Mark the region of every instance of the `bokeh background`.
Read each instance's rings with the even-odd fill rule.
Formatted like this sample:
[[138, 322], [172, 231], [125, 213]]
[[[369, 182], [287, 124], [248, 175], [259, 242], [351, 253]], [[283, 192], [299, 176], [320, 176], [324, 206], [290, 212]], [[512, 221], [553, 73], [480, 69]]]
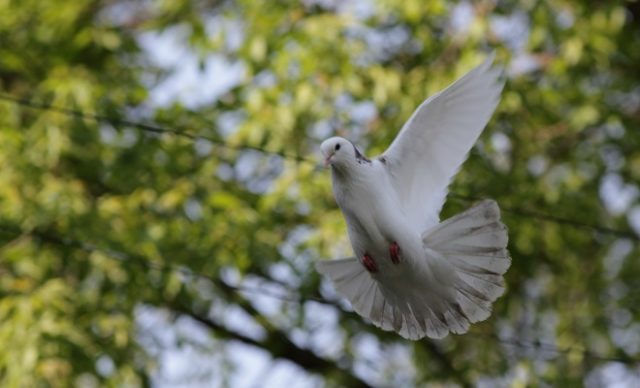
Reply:
[[[176, 1], [3, 0], [0, 5], [0, 384], [4, 387], [66, 386], [244, 387], [403, 386], [540, 386], [635, 387], [640, 386], [640, 37], [640, 3], [636, 1], [559, 1], [329, 0], [281, 1], [220, 0]], [[329, 172], [319, 167], [318, 146], [323, 139], [337, 133], [359, 143], [369, 156], [382, 152], [418, 104], [481, 62], [492, 50], [505, 69], [506, 87], [496, 113], [453, 184], [443, 219], [485, 197], [498, 200], [509, 229], [513, 264], [506, 276], [509, 291], [495, 304], [493, 316], [464, 335], [413, 342], [377, 329], [361, 319], [312, 268], [315, 261], [351, 255], [344, 223], [330, 191]]]

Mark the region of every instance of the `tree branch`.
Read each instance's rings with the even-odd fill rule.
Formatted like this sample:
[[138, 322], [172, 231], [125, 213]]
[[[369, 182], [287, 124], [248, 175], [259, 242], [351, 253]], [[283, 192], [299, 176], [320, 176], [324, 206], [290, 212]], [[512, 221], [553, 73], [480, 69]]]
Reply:
[[307, 371], [322, 375], [334, 375], [339, 382], [341, 386], [358, 387], [371, 387], [370, 384], [356, 376], [350, 371], [340, 367], [333, 361], [320, 357], [312, 351], [300, 347], [291, 341], [285, 333], [277, 329], [272, 328], [268, 330], [266, 337], [262, 340], [257, 340], [232, 330], [202, 314], [191, 310], [176, 302], [169, 303], [169, 307], [175, 312], [191, 318], [207, 327], [218, 335], [230, 340], [238, 341], [268, 351], [273, 358], [288, 360], [298, 365]]

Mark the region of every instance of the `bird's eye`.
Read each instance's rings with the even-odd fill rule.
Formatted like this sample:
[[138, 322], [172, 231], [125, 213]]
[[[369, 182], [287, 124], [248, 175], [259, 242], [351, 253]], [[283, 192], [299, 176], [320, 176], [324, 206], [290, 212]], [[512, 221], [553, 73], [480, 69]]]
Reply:
[[340, 149], [341, 145], [339, 143], [335, 145], [335, 149], [336, 151]]

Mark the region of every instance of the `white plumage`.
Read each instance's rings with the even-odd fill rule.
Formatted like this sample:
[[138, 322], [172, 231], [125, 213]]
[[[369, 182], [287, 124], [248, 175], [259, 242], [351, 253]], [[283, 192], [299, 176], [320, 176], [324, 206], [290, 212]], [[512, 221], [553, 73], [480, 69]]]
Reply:
[[511, 264], [506, 248], [508, 239], [505, 226], [500, 222], [500, 212], [495, 201], [485, 200], [468, 210], [441, 223], [438, 216], [446, 197], [448, 185], [486, 125], [498, 102], [503, 85], [499, 79], [500, 69], [491, 67], [493, 55], [482, 64], [419, 106], [387, 150], [379, 157], [369, 161], [349, 140], [337, 137], [326, 140], [321, 147], [327, 165], [331, 165], [334, 196], [344, 215], [355, 258], [317, 262], [318, 271], [331, 279], [337, 291], [349, 299], [355, 311], [385, 330], [394, 330], [404, 337], [415, 340], [423, 337], [442, 338], [450, 332], [460, 334], [466, 332], [471, 324], [490, 317], [492, 303], [504, 292], [503, 275]]

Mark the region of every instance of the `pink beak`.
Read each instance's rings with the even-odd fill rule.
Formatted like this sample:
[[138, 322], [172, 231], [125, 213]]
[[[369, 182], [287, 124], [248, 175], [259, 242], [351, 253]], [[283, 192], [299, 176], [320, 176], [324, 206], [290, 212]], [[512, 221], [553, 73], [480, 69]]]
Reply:
[[331, 159], [334, 154], [333, 153], [331, 154], [327, 157], [324, 160], [324, 167], [327, 168], [330, 164]]

